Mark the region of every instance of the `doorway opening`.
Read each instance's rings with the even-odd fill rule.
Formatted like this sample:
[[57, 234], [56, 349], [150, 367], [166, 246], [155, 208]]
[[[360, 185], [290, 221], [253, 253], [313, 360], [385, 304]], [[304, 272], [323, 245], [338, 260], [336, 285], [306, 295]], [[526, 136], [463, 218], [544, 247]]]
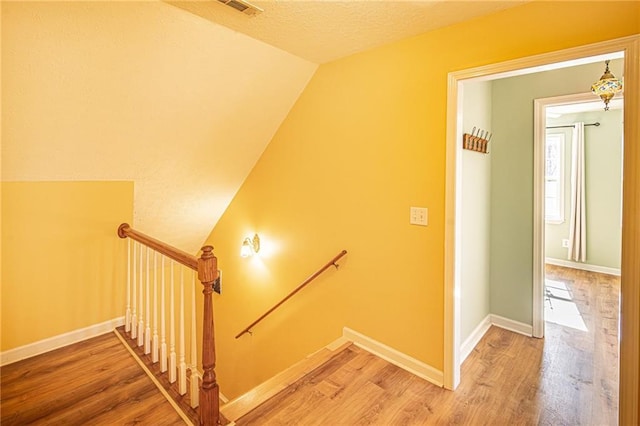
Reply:
[[[545, 169], [540, 182], [536, 182], [536, 187], [543, 192], [543, 210], [535, 215], [543, 221], [543, 241], [540, 245], [544, 264], [543, 287], [543, 307], [537, 328], [546, 339], [546, 347], [552, 347], [554, 353], [573, 360], [572, 364], [562, 368], [576, 377], [591, 377], [596, 390], [592, 405], [600, 407], [593, 415], [598, 423], [617, 424], [619, 345], [619, 314], [622, 213], [623, 97], [616, 97], [609, 111], [605, 111], [601, 102], [589, 93], [539, 99], [535, 101], [536, 122], [543, 121], [544, 133], [537, 134], [535, 144], [543, 150], [542, 163], [535, 166]], [[583, 393], [591, 392], [591, 388], [585, 385]], [[606, 403], [598, 396], [607, 394]], [[576, 347], [582, 348], [579, 352], [573, 353]]]
[[[618, 96], [611, 111], [604, 111], [602, 104], [589, 93], [576, 94], [534, 99], [534, 174], [533, 333], [535, 337], [544, 337], [545, 312], [557, 318], [561, 309], [574, 319], [565, 319], [580, 325], [576, 306], [566, 299], [572, 293], [562, 289], [566, 284], [545, 281], [546, 264], [621, 276], [621, 266], [623, 149], [624, 149], [623, 115], [624, 97]], [[578, 141], [585, 155], [579, 156]], [[622, 60], [623, 52], [617, 52], [617, 59]], [[549, 309], [555, 298], [555, 310]], [[573, 197], [582, 192], [583, 196]], [[582, 122], [582, 126], [573, 125]]]
[[[541, 210], [534, 213], [536, 220], [543, 222], [540, 228], [543, 241], [538, 245], [542, 251], [534, 260], [544, 262], [543, 282], [533, 283], [543, 287], [542, 309], [534, 316], [536, 336], [543, 337], [545, 321], [588, 331], [575, 301], [576, 294], [567, 277], [572, 271], [587, 271], [620, 277], [622, 220], [623, 109], [623, 96], [615, 97], [609, 111], [604, 111], [602, 104], [589, 93], [539, 99], [535, 100], [535, 118], [538, 130], [535, 141], [537, 155], [535, 168], [545, 170], [535, 184], [536, 196], [544, 201], [538, 204]], [[614, 293], [608, 297], [617, 300], [619, 296], [619, 282]], [[584, 156], [578, 155], [582, 149]], [[589, 274], [581, 274], [584, 279]], [[590, 279], [598, 279], [594, 274]], [[604, 303], [610, 305], [613, 301]]]
[[[639, 71], [636, 66], [639, 54], [637, 36], [567, 50], [457, 72], [449, 73], [447, 133], [447, 160], [445, 258], [445, 361], [444, 369], [445, 387], [455, 389], [460, 381], [460, 289], [461, 248], [459, 244], [460, 219], [459, 202], [461, 177], [460, 162], [463, 134], [469, 130], [463, 128], [461, 111], [459, 107], [462, 103], [462, 87], [465, 82], [491, 80], [576, 65], [580, 61], [604, 61], [606, 55], [623, 51], [625, 55], [625, 77], [627, 93], [635, 93]], [[632, 297], [623, 297], [622, 316], [628, 320], [622, 324], [621, 369], [630, 373], [621, 375], [621, 389], [629, 392], [621, 391], [620, 413], [622, 420], [625, 407], [633, 411], [634, 387], [639, 380], [633, 363], [638, 359], [638, 336], [634, 331], [633, 320], [638, 318], [640, 309], [638, 301], [632, 296], [637, 293], [632, 284], [639, 279], [637, 268], [632, 267], [639, 254], [633, 243], [635, 237], [631, 234], [635, 221], [633, 205], [625, 203], [623, 217], [623, 252], [621, 293]], [[631, 171], [640, 166], [632, 155], [625, 155], [625, 199], [640, 186], [639, 178]], [[638, 124], [627, 118], [625, 122], [625, 153], [635, 153], [632, 142], [638, 133]], [[640, 101], [636, 95], [625, 97], [625, 116], [631, 117], [638, 112]], [[532, 283], [529, 291], [533, 294], [533, 315], [543, 307], [543, 287], [535, 288]], [[532, 272], [531, 282], [543, 282], [544, 268], [538, 267], [519, 266]], [[533, 247], [533, 253], [543, 253], [539, 246], [543, 240], [528, 235]], [[534, 211], [542, 200], [533, 199]], [[530, 319], [533, 329], [532, 334], [536, 335], [536, 323]], [[533, 170], [535, 182], [540, 171]], [[539, 265], [544, 265], [541, 254]], [[544, 231], [536, 229], [533, 234]], [[625, 406], [625, 396], [628, 400]]]

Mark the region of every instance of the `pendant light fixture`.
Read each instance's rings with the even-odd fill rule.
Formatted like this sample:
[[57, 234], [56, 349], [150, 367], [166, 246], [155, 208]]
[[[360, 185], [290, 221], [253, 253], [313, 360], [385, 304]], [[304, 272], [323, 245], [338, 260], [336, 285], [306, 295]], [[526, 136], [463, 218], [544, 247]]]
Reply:
[[605, 60], [606, 67], [604, 73], [597, 82], [594, 83], [591, 87], [591, 91], [602, 99], [605, 104], [605, 111], [609, 110], [609, 102], [614, 96], [618, 92], [622, 91], [623, 86], [622, 81], [616, 78], [609, 70], [609, 60]]

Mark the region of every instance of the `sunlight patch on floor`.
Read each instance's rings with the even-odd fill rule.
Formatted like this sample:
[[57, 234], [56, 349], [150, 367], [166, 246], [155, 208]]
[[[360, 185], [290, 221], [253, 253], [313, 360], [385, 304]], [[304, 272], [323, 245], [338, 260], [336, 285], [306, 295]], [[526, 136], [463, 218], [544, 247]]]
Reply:
[[588, 331], [585, 323], [576, 305], [573, 301], [573, 295], [565, 282], [547, 279], [545, 281], [545, 321], [554, 323], [583, 331]]

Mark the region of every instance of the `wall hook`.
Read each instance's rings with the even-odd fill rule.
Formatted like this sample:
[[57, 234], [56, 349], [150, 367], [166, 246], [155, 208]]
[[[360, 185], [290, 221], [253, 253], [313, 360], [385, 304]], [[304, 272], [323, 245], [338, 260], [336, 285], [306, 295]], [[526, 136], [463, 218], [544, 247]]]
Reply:
[[492, 136], [492, 133], [486, 130], [478, 129], [474, 126], [470, 134], [465, 132], [463, 135], [463, 149], [471, 150], [482, 153], [488, 153], [488, 143]]

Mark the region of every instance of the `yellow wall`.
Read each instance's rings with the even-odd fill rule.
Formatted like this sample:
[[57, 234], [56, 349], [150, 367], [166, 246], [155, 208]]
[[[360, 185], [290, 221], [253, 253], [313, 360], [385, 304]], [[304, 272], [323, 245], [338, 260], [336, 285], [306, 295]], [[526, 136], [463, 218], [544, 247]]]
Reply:
[[[16, 181], [82, 180], [87, 181], [134, 180], [136, 201], [135, 227], [183, 250], [195, 252], [225, 209], [316, 69], [316, 65], [161, 1], [0, 1], [2, 16], [2, 130], [3, 180]], [[211, 158], [222, 159], [215, 168], [207, 164]]]
[[2, 297], [1, 350], [3, 351], [116, 318], [124, 315], [124, 284], [126, 280], [126, 246], [115, 232], [122, 221], [131, 221], [133, 210], [133, 182], [2, 182]]
[[[343, 325], [352, 328], [439, 369], [443, 368], [443, 287], [446, 87], [448, 72], [639, 33], [640, 2], [606, 3], [618, 9], [616, 24], [600, 25], [593, 19], [602, 6], [596, 2], [536, 2], [436, 31], [321, 66], [207, 241], [213, 244], [224, 274], [223, 295], [215, 298], [217, 369], [222, 391], [232, 398], [341, 335]], [[327, 273], [253, 330], [254, 334], [235, 340], [234, 335], [343, 248], [350, 251], [339, 270]], [[238, 254], [242, 238], [258, 231], [265, 247], [259, 258], [241, 259]], [[429, 207], [429, 227], [409, 225], [409, 206]]]

